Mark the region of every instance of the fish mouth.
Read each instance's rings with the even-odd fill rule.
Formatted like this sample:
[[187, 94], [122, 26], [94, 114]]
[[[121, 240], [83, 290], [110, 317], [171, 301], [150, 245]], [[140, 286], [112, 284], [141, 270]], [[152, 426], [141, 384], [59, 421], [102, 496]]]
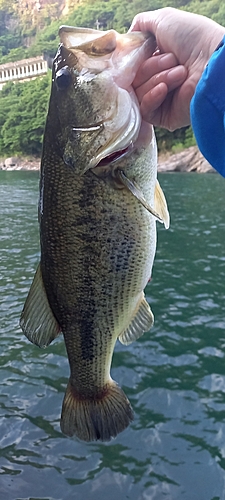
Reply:
[[105, 167], [106, 165], [113, 164], [120, 160], [124, 157], [128, 155], [134, 150], [134, 145], [132, 141], [127, 147], [114, 152], [106, 156], [101, 160], [100, 161], [95, 168], [98, 167]]
[[[134, 94], [131, 98], [132, 105], [126, 121], [121, 129], [117, 130], [114, 138], [95, 155], [91, 160], [88, 168], [93, 169], [100, 166], [103, 166], [114, 163], [120, 160], [125, 156], [131, 153], [134, 149], [134, 145], [138, 138], [141, 126], [142, 119], [140, 114], [139, 105]], [[107, 123], [103, 125], [107, 128]]]
[[130, 144], [125, 148], [114, 152], [108, 155], [101, 159], [97, 165], [93, 168], [91, 168], [91, 172], [99, 178], [106, 179], [112, 183], [114, 187], [119, 188], [123, 187], [121, 183], [117, 178], [117, 171], [120, 165], [121, 160], [125, 157], [130, 155], [134, 149], [134, 145], [131, 141]]

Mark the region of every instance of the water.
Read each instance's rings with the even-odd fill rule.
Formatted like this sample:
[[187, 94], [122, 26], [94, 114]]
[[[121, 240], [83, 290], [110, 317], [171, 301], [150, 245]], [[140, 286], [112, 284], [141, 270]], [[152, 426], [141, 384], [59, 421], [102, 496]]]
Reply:
[[33, 172], [6, 172], [0, 171], [0, 250], [1, 254], [0, 271], [1, 346], [0, 353], [0, 498], [7, 500], [90, 500], [225, 500], [225, 258], [224, 253], [225, 231], [224, 202], [225, 181], [217, 175], [175, 174], [160, 176], [160, 182], [167, 196], [171, 217], [171, 229], [167, 232], [159, 225], [158, 246], [152, 281], [145, 291], [155, 315], [155, 325], [151, 332], [129, 347], [117, 344], [113, 361], [112, 376], [124, 389], [134, 408], [135, 418], [130, 427], [109, 444], [82, 444], [61, 435], [59, 424], [61, 405], [69, 371], [63, 342], [59, 339], [43, 351], [29, 343], [22, 334], [18, 325], [20, 313], [39, 258], [38, 226], [37, 219], [38, 174]]

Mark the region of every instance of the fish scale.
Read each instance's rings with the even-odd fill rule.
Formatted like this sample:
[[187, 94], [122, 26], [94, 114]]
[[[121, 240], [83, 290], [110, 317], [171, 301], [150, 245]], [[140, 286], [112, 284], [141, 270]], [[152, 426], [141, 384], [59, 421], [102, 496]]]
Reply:
[[[151, 126], [142, 122], [137, 101], [128, 81], [127, 63], [132, 76], [132, 65], [138, 67], [149, 43], [145, 34], [119, 35], [111, 29], [106, 37], [93, 30], [78, 29], [79, 37], [88, 35], [92, 38], [76, 49], [76, 43], [71, 49], [65, 41], [72, 34], [76, 37], [76, 28], [65, 29], [61, 33], [64, 45], [60, 47], [53, 65], [53, 83], [44, 138], [41, 171], [39, 213], [41, 252], [41, 260], [25, 304], [21, 318], [21, 326], [28, 339], [41, 347], [45, 347], [62, 332], [64, 337], [70, 368], [70, 376], [63, 403], [61, 419], [61, 429], [67, 436], [75, 436], [85, 441], [99, 440], [107, 441], [126, 428], [133, 417], [132, 408], [122, 389], [111, 379], [110, 370], [115, 344], [118, 338], [123, 344], [128, 344], [150, 329], [153, 323], [153, 315], [143, 291], [151, 274], [156, 246], [156, 217], [168, 227], [169, 218], [165, 199], [157, 180], [156, 144]], [[116, 79], [122, 82], [122, 70], [124, 70], [126, 85], [121, 88]], [[88, 113], [84, 97], [86, 91], [91, 106]], [[87, 64], [84, 72], [82, 68], [83, 60]], [[126, 105], [124, 109], [123, 97], [126, 93]], [[94, 113], [89, 124], [90, 116], [90, 110]], [[78, 87], [79, 73], [82, 77]], [[117, 77], [117, 63], [120, 73]]]

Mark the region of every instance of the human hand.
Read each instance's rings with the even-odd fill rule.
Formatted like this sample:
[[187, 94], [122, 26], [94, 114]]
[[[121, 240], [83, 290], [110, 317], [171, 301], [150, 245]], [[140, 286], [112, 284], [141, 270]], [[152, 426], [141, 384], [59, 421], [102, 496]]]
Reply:
[[133, 20], [130, 30], [135, 31], [151, 31], [155, 36], [160, 53], [146, 60], [140, 67], [133, 84], [140, 103], [141, 112], [144, 119], [154, 125], [173, 130], [190, 124], [189, 106], [196, 86], [211, 55], [225, 34], [225, 28], [205, 17], [171, 8], [164, 8], [155, 11], [138, 14]]

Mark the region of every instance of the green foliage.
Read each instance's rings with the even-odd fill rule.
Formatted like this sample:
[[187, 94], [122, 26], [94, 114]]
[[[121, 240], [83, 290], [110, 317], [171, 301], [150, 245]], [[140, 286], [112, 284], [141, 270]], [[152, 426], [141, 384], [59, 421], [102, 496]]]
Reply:
[[[130, 25], [133, 18], [138, 12], [156, 9], [165, 6], [165, 0], [123, 0], [121, 3], [121, 0], [98, 0], [94, 2], [91, 0], [86, 0], [85, 3], [77, 7], [69, 16], [66, 21], [69, 24], [79, 26], [84, 26], [92, 28], [96, 28], [96, 23], [98, 20], [101, 29], [108, 29], [113, 28], [120, 32], [126, 32]], [[173, 4], [172, 0], [169, 4]]]
[[[127, 31], [134, 16], [139, 12], [156, 9], [167, 6], [175, 7], [202, 14], [212, 18], [225, 26], [225, 3], [220, 0], [97, 0], [85, 0], [81, 5], [74, 0], [70, 2], [70, 14], [65, 18], [59, 18], [58, 4], [53, 2], [43, 9], [41, 17], [30, 20], [27, 10], [22, 16], [20, 9], [20, 2], [16, 0], [0, 0], [0, 64], [7, 62], [35, 56], [44, 53], [53, 57], [58, 45], [58, 29], [61, 24], [96, 28], [97, 24], [103, 29], [109, 29], [113, 28], [122, 33]], [[50, 74], [44, 78], [25, 83], [9, 84], [5, 85], [0, 93], [0, 155], [5, 155], [19, 153], [41, 155], [41, 146], [50, 88]], [[191, 128], [187, 126], [172, 133], [164, 129], [156, 129], [159, 151], [176, 150], [196, 144]]]
[[[12, 61], [12, 62], [20, 60], [25, 59], [28, 57], [28, 51], [26, 48], [22, 47], [18, 47], [10, 50], [10, 61]], [[7, 63], [8, 61], [8, 56], [2, 57], [1, 58], [1, 64]]]
[[42, 53], [45, 53], [52, 57], [53, 57], [56, 52], [58, 45], [59, 41], [58, 36], [58, 31], [59, 27], [62, 23], [62, 21], [54, 21], [44, 29], [38, 32], [35, 38], [35, 42], [29, 47], [28, 52], [28, 57], [31, 57], [39, 55]]
[[158, 148], [160, 152], [165, 152], [171, 149], [174, 153], [176, 150], [187, 148], [196, 144], [192, 129], [191, 127], [184, 127], [174, 131], [175, 132], [169, 132], [168, 130], [156, 127], [155, 131], [157, 140]]
[[[128, 28], [134, 16], [139, 12], [161, 8], [168, 5], [173, 7], [180, 8], [190, 11], [195, 12], [211, 17], [218, 22], [225, 25], [225, 3], [220, 0], [113, 0], [86, 0], [81, 4], [71, 1], [71, 12], [65, 19], [58, 19], [59, 14], [59, 10], [56, 3], [48, 4], [48, 8], [43, 9], [41, 17], [39, 19], [39, 25], [32, 24], [26, 14], [18, 18], [19, 14], [19, 4], [17, 0], [0, 0], [0, 53], [4, 58], [3, 62], [15, 60], [15, 52], [10, 50], [20, 47], [26, 48], [27, 39], [31, 37], [33, 38], [32, 44], [25, 53], [26, 58], [32, 56], [45, 52], [52, 56], [57, 49], [58, 41], [57, 31], [60, 24], [67, 24], [95, 28], [98, 22], [100, 25], [100, 29], [108, 29], [113, 28], [120, 32], [125, 32]], [[10, 32], [5, 26], [10, 14], [15, 23], [15, 28]]]
[[[17, 48], [21, 45], [21, 38], [19, 34], [6, 34], [1, 36], [0, 37], [0, 46], [2, 50], [2, 54], [4, 55], [8, 54], [11, 50], [15, 50]], [[1, 65], [3, 63], [2, 59], [1, 61]]]
[[190, 12], [192, 12], [206, 16], [211, 18], [215, 21], [224, 26], [225, 26], [225, 6], [224, 2], [221, 2], [221, 0], [192, 0], [192, 1], [188, 3], [188, 5], [185, 4], [184, 9]]
[[191, 127], [187, 127], [185, 130], [184, 146], [187, 148], [192, 146], [196, 145], [196, 141]]
[[0, 119], [0, 151], [1, 155], [17, 154], [32, 155], [41, 155], [42, 141], [50, 89], [51, 74], [50, 73], [47, 76], [24, 83], [9, 83], [5, 85], [0, 93], [0, 106], [1, 110]]
[[2, 11], [8, 13], [13, 13], [13, 8], [16, 3], [16, 0], [0, 0], [0, 11]]
[[210, 17], [212, 16], [212, 14], [218, 11], [220, 7], [221, 1], [219, 0], [193, 0], [189, 2], [189, 5], [184, 5], [185, 10], [186, 10]]

